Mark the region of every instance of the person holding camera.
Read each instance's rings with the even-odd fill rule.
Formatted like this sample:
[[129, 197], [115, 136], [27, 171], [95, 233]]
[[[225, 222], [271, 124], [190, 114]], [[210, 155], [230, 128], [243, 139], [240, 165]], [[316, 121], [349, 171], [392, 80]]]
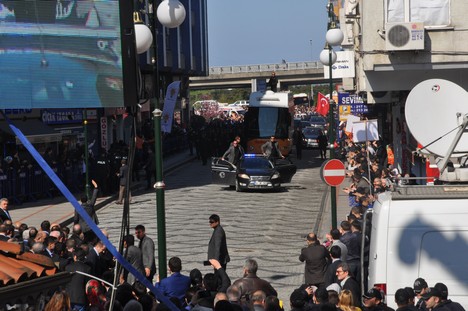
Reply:
[[303, 248], [299, 257], [300, 262], [305, 262], [305, 284], [312, 285], [318, 287], [324, 286], [325, 276], [329, 262], [329, 253], [327, 249], [321, 244], [314, 233], [309, 233], [306, 238], [307, 247]]

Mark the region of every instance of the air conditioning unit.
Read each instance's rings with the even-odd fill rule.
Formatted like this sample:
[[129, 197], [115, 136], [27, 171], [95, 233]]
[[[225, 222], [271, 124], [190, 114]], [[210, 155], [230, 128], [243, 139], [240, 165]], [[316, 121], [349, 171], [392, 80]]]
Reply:
[[424, 50], [424, 24], [421, 22], [410, 22], [408, 23], [387, 23], [386, 26], [385, 37], [386, 35], [386, 50], [391, 51], [416, 50]]

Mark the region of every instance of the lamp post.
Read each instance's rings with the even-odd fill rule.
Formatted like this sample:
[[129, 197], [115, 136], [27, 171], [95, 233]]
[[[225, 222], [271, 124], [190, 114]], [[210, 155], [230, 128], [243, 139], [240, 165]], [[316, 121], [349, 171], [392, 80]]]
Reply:
[[85, 175], [85, 193], [89, 200], [90, 196], [89, 173], [89, 158], [88, 137], [88, 127], [87, 112], [85, 108], [83, 111], [83, 120], [84, 140], [84, 145]]
[[[335, 104], [332, 99], [333, 89], [332, 65], [336, 62], [337, 56], [333, 49], [333, 46], [339, 46], [343, 40], [344, 34], [340, 29], [336, 27], [336, 18], [333, 7], [332, 0], [330, 0], [327, 6], [328, 14], [328, 23], [326, 37], [326, 45], [324, 50], [320, 54], [320, 59], [323, 65], [328, 66], [329, 72], [329, 110], [328, 114], [329, 122], [329, 128], [328, 132], [329, 136], [330, 159], [335, 159], [335, 154], [334, 145], [336, 133], [334, 116]], [[330, 190], [331, 202], [331, 210], [332, 228], [337, 228], [337, 217], [336, 194], [336, 187], [331, 186]]]
[[155, 158], [156, 180], [154, 187], [156, 191], [157, 232], [158, 240], [158, 264], [159, 278], [163, 280], [167, 275], [166, 231], [165, 222], [165, 204], [164, 191], [165, 185], [163, 180], [162, 155], [161, 121], [162, 111], [160, 110], [159, 97], [160, 93], [158, 63], [158, 45], [156, 19], [164, 26], [168, 28], [175, 28], [181, 25], [185, 18], [186, 13], [183, 5], [177, 0], [163, 0], [155, 12], [153, 8], [156, 1], [152, 0], [145, 11], [150, 14], [151, 26], [150, 32], [145, 24], [135, 21], [135, 32], [137, 51], [140, 54], [146, 52], [153, 44], [153, 56], [152, 60], [153, 68], [153, 94], [152, 102], [155, 108], [153, 112], [155, 149]]

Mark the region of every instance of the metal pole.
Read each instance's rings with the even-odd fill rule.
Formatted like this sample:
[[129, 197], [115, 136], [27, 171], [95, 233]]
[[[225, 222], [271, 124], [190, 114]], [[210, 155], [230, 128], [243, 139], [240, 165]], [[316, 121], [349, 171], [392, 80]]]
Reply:
[[[332, 56], [333, 48], [330, 44], [328, 45], [329, 51], [329, 137], [330, 155], [330, 159], [335, 159], [335, 151], [334, 146], [335, 140], [334, 107], [334, 103], [332, 97], [333, 92], [332, 63]], [[336, 194], [336, 187], [331, 186], [330, 192], [331, 198], [331, 217], [332, 225], [331, 223], [333, 229], [337, 228], [337, 217]], [[329, 4], [329, 18], [330, 22], [327, 29], [330, 29], [333, 18], [333, 6], [331, 2]]]
[[166, 264], [167, 260], [166, 247], [166, 237], [165, 214], [165, 201], [164, 192], [165, 186], [162, 175], [162, 155], [161, 132], [161, 117], [162, 111], [157, 108], [153, 111], [154, 121], [155, 146], [156, 182], [154, 186], [156, 190], [157, 216], [157, 225], [158, 247], [158, 258], [159, 278], [162, 279], [167, 276], [167, 271]]
[[88, 125], [87, 116], [87, 111], [85, 108], [83, 111], [83, 116], [84, 122], [83, 120], [84, 128], [84, 145], [85, 169], [85, 193], [89, 200], [90, 196], [89, 173], [89, 160], [88, 139], [88, 132], [87, 123]]
[[164, 190], [165, 186], [162, 174], [163, 170], [162, 159], [162, 152], [161, 119], [162, 111], [160, 110], [159, 97], [160, 92], [159, 85], [158, 56], [158, 41], [157, 34], [158, 34], [156, 22], [157, 19], [156, 12], [157, 1], [153, 1], [153, 6], [152, 10], [153, 18], [152, 24], [153, 34], [153, 50], [154, 54], [153, 67], [154, 80], [153, 84], [154, 90], [154, 96], [153, 100], [155, 108], [153, 112], [155, 149], [155, 158], [156, 182], [154, 186], [156, 190], [156, 201], [158, 249], [158, 264], [159, 278], [162, 279], [167, 277], [167, 263], [166, 240], [165, 211], [165, 203]]

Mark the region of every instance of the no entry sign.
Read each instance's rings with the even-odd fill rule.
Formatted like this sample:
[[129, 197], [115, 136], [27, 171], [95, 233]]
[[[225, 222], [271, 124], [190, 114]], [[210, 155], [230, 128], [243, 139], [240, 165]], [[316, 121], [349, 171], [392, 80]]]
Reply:
[[322, 166], [320, 171], [322, 180], [326, 183], [331, 186], [337, 186], [341, 184], [344, 180], [346, 176], [345, 166], [341, 161], [336, 159], [332, 159], [324, 162]]

